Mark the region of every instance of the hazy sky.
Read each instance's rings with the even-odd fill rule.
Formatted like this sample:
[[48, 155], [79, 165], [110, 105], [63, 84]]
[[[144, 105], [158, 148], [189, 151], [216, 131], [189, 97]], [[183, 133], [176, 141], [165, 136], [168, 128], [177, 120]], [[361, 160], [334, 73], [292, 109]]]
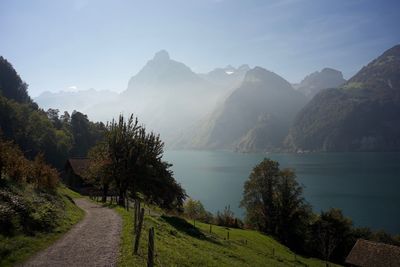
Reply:
[[214, 68], [231, 64], [235, 66], [246, 63], [252, 67], [258, 65], [273, 71], [292, 82], [297, 82], [309, 73], [327, 66], [341, 70], [347, 78], [385, 50], [400, 42], [400, 1], [356, 0], [288, 0], [278, 1], [192, 0], [172, 1], [94, 0], [44, 1], [0, 0], [0, 54], [9, 60], [28, 84], [30, 94], [36, 96], [45, 90], [56, 91], [70, 88], [124, 90], [130, 77], [136, 73], [158, 50], [166, 49], [173, 59], [183, 62], [197, 72], [206, 72]]

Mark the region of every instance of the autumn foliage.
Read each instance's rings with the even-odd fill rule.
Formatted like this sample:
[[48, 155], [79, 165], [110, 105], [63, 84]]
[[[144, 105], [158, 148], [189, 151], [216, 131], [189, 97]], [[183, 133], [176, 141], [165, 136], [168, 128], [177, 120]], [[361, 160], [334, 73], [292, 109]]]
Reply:
[[46, 189], [51, 190], [55, 189], [59, 182], [59, 175], [56, 169], [53, 168], [46, 164], [43, 153], [40, 153], [31, 161], [27, 159], [17, 145], [10, 141], [5, 141], [0, 138], [0, 179], [7, 179], [16, 183], [27, 183], [32, 184], [39, 189]]

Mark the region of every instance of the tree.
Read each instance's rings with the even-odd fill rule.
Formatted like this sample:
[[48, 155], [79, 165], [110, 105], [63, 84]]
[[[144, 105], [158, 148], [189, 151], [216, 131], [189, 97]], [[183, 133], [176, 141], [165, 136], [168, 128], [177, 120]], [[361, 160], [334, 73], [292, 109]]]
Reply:
[[297, 250], [303, 251], [304, 238], [306, 238], [309, 219], [312, 213], [311, 206], [306, 203], [303, 197], [303, 187], [299, 185], [296, 179], [296, 174], [291, 169], [285, 169], [280, 171], [279, 179], [278, 179], [276, 191], [277, 211], [277, 235], [283, 243]]
[[49, 119], [53, 124], [56, 129], [61, 129], [63, 125], [61, 120], [60, 119], [58, 113], [59, 115], [59, 110], [57, 109], [53, 109], [51, 108], [47, 110], [46, 114]]
[[226, 205], [222, 213], [218, 211], [216, 217], [216, 221], [217, 225], [228, 227], [238, 227], [238, 219], [234, 217], [234, 212], [230, 209], [230, 205], [227, 206]]
[[201, 202], [197, 200], [192, 200], [194, 199], [190, 198], [184, 203], [184, 214], [187, 218], [195, 220], [201, 220], [204, 216], [206, 213], [204, 207]]
[[4, 141], [0, 137], [0, 181], [3, 179], [7, 179], [19, 184], [29, 183], [35, 185], [36, 189], [54, 190], [58, 184], [59, 180], [58, 172], [53, 168], [46, 164], [43, 154], [39, 153], [33, 161], [28, 160], [18, 146], [9, 141]]
[[164, 144], [159, 137], [153, 133], [146, 133], [145, 127], [139, 125], [138, 120], [131, 115], [126, 121], [121, 114], [118, 121], [113, 121], [106, 126], [104, 143], [95, 148], [90, 154], [91, 163], [89, 176], [96, 181], [103, 181], [103, 187], [112, 182], [119, 195], [119, 205], [124, 206], [126, 196], [129, 195], [133, 198], [138, 198], [138, 193], [142, 193], [147, 200], [160, 206], [167, 209], [181, 207], [186, 196], [185, 192], [180, 185], [176, 182], [170, 169], [170, 164], [162, 160]]
[[71, 118], [71, 128], [73, 136], [74, 142], [73, 147], [71, 153], [75, 156], [85, 157], [89, 149], [94, 143], [90, 135], [90, 130], [89, 121], [86, 115], [76, 111], [73, 111]]
[[37, 188], [44, 188], [50, 190], [54, 190], [57, 186], [59, 182], [59, 175], [57, 171], [53, 168], [46, 164], [45, 159], [43, 153], [39, 153], [35, 158], [33, 162], [32, 163], [31, 179], [32, 179]]
[[18, 102], [23, 103], [31, 103], [32, 101], [27, 92], [27, 84], [22, 81], [22, 80], [11, 64], [4, 58], [0, 55], [0, 94], [9, 99], [12, 99]]
[[269, 159], [265, 159], [254, 168], [244, 186], [243, 200], [240, 205], [246, 209], [246, 222], [249, 226], [278, 237], [284, 244], [289, 245], [297, 249], [301, 249], [311, 210], [310, 206], [306, 203], [302, 195], [303, 189], [297, 182], [295, 174], [292, 170], [286, 169], [280, 170], [278, 162]]
[[333, 208], [320, 214], [311, 226], [312, 234], [311, 243], [315, 251], [318, 251], [320, 257], [327, 261], [333, 259], [338, 262], [342, 262], [349, 251], [348, 243], [347, 242], [350, 237], [351, 239], [352, 222], [349, 218], [344, 217], [341, 210]]
[[105, 202], [109, 192], [110, 186], [113, 180], [113, 175], [111, 171], [112, 170], [111, 165], [111, 161], [108, 153], [107, 146], [105, 142], [99, 142], [89, 151], [88, 155], [90, 163], [88, 168], [83, 177], [86, 181], [86, 182], [90, 184], [94, 187], [102, 192], [102, 202]]
[[243, 200], [241, 202], [241, 206], [246, 209], [246, 221], [248, 225], [267, 233], [276, 234], [277, 203], [276, 198], [276, 187], [280, 171], [278, 162], [267, 159], [265, 159], [254, 168], [244, 186]]

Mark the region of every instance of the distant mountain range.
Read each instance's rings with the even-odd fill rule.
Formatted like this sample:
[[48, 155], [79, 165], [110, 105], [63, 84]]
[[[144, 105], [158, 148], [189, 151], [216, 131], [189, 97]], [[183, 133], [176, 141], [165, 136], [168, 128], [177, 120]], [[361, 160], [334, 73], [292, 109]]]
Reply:
[[90, 89], [86, 90], [81, 90], [72, 92], [68, 91], [52, 92], [45, 91], [33, 100], [38, 103], [40, 107], [46, 110], [50, 108], [57, 108], [61, 111], [67, 111], [71, 113], [74, 110], [78, 110], [82, 112], [86, 112], [86, 110], [94, 105], [114, 100], [118, 98], [118, 93], [105, 90], [101, 90]]
[[126, 90], [120, 94], [104, 91], [89, 90], [76, 92], [44, 93], [35, 99], [41, 107], [68, 110], [76, 109], [85, 111], [91, 119], [106, 121], [116, 117], [121, 113], [128, 114], [133, 113], [150, 129], [158, 132], [170, 148], [211, 149], [226, 149], [240, 151], [275, 151], [279, 150], [302, 151], [331, 151], [400, 150], [399, 139], [399, 80], [399, 46], [395, 46], [365, 67], [347, 82], [340, 71], [330, 68], [326, 68], [307, 75], [300, 83], [292, 85], [279, 75], [260, 67], [252, 68], [244, 64], [237, 68], [230, 66], [215, 69], [207, 73], [197, 74], [183, 63], [172, 60], [166, 51], [161, 50], [135, 75], [130, 79]]
[[362, 69], [341, 87], [321, 91], [299, 112], [286, 140], [287, 146], [293, 150], [302, 151], [400, 151], [400, 44], [385, 52]]
[[294, 85], [294, 88], [298, 90], [311, 99], [316, 94], [323, 89], [332, 88], [336, 88], [340, 86], [346, 82], [341, 72], [331, 68], [325, 68], [320, 71], [314, 72], [307, 76], [298, 84]]
[[205, 120], [192, 132], [193, 136], [184, 138], [178, 145], [188, 148], [213, 149], [226, 149], [244, 151], [259, 151], [272, 150], [281, 147], [293, 119], [297, 112], [303, 107], [306, 102], [306, 97], [299, 92], [294, 90], [288, 82], [278, 75], [259, 67], [255, 67], [247, 72], [243, 81], [239, 87], [233, 91], [225, 101], [215, 109], [213, 113]]

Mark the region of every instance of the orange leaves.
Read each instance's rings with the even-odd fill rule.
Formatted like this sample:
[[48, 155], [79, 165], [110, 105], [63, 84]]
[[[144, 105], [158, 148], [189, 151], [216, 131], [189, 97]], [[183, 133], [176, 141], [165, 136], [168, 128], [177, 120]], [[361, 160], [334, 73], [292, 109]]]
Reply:
[[46, 164], [42, 153], [38, 154], [33, 161], [26, 159], [23, 153], [18, 146], [9, 141], [4, 141], [0, 139], [0, 179], [7, 178], [18, 183], [23, 183], [25, 182], [33, 184], [38, 188], [49, 189], [54, 189], [57, 185], [59, 181], [59, 175], [56, 169], [53, 168]]

